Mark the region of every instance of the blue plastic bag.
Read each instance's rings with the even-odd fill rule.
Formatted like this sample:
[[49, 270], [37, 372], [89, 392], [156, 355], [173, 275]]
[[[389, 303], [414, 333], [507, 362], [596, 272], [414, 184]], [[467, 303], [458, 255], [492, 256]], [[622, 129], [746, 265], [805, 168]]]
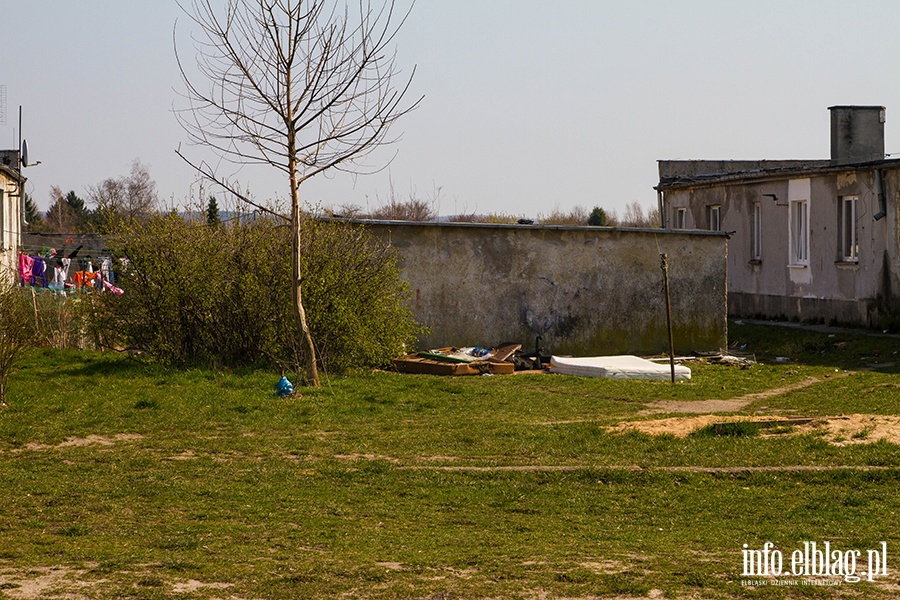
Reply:
[[294, 389], [293, 384], [285, 377], [287, 376], [282, 376], [275, 386], [275, 391], [276, 395], [282, 398], [292, 395], [294, 393]]

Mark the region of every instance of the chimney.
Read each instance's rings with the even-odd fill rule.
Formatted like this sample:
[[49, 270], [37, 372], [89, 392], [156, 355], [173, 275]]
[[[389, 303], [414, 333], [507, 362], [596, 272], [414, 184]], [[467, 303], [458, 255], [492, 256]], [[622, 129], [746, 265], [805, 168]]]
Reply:
[[884, 132], [885, 110], [884, 106], [833, 106], [828, 108], [831, 112], [831, 163], [842, 164], [883, 160], [885, 156]]

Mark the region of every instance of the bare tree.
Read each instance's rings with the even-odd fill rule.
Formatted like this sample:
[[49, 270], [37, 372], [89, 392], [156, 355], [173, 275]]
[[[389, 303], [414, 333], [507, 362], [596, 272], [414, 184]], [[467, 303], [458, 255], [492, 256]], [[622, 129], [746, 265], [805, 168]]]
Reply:
[[113, 214], [127, 218], [142, 218], [148, 216], [158, 207], [158, 197], [155, 183], [151, 178], [148, 168], [136, 159], [132, 164], [130, 174], [116, 179], [109, 178], [94, 186], [88, 188], [88, 201], [95, 205], [97, 211], [108, 216]]
[[64, 194], [59, 186], [53, 185], [50, 189], [50, 196], [51, 204], [45, 216], [45, 222], [51, 231], [58, 233], [71, 233], [74, 229], [76, 218], [75, 214], [67, 202]]
[[627, 227], [655, 228], [659, 227], [659, 214], [658, 209], [650, 209], [645, 214], [644, 208], [639, 202], [634, 201], [627, 204], [623, 216], [619, 221], [618, 226]]
[[[332, 0], [229, 0], [225, 3], [211, 0], [191, 0], [189, 8], [182, 6], [200, 32], [194, 35], [197, 75], [190, 74], [175, 47], [189, 106], [176, 112], [192, 143], [211, 148], [219, 159], [237, 165], [260, 164], [277, 168], [287, 177], [291, 200], [292, 254], [292, 295], [295, 321], [303, 340], [307, 377], [311, 384], [319, 386], [315, 347], [305, 317], [299, 261], [301, 213], [299, 187], [310, 178], [332, 169], [359, 173], [368, 171], [362, 160], [377, 146], [395, 141], [386, 137], [390, 126], [419, 103], [403, 104], [413, 75], [396, 87], [393, 80], [400, 76], [390, 47], [407, 14], [396, 15], [393, 0], [375, 9], [368, 0], [359, 0], [358, 12]], [[179, 148], [178, 154], [199, 173], [256, 208], [272, 213], [271, 209], [253, 200], [208, 162], [189, 159]]]

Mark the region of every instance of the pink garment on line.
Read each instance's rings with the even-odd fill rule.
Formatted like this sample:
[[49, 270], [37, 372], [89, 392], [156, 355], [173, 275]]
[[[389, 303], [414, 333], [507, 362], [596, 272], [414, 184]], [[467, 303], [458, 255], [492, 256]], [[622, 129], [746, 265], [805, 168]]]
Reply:
[[104, 280], [101, 280], [103, 285], [105, 289], [107, 289], [116, 295], [123, 295], [124, 291], [120, 288], [119, 288]]
[[29, 285], [32, 277], [32, 270], [34, 263], [34, 258], [24, 254], [19, 254], [19, 274], [22, 281], [23, 285]]

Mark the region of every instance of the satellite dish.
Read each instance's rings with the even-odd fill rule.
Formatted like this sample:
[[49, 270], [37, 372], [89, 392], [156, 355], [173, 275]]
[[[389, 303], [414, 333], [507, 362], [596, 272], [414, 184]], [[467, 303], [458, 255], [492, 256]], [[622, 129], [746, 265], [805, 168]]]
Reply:
[[21, 162], [23, 167], [28, 167], [28, 156], [27, 141], [23, 139], [22, 143], [21, 154]]

